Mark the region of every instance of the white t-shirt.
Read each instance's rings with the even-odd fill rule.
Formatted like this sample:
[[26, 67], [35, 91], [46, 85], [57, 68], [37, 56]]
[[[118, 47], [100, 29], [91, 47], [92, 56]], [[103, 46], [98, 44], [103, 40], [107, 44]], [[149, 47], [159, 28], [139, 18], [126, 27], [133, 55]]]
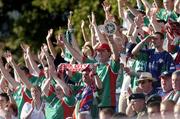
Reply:
[[[38, 111], [34, 106], [34, 109], [30, 116], [30, 119], [45, 119], [45, 115], [42, 108], [43, 108], [43, 103], [42, 103], [40, 108]], [[21, 119], [23, 119], [26, 114], [31, 110], [32, 106], [30, 103], [26, 102], [23, 106], [21, 114]]]

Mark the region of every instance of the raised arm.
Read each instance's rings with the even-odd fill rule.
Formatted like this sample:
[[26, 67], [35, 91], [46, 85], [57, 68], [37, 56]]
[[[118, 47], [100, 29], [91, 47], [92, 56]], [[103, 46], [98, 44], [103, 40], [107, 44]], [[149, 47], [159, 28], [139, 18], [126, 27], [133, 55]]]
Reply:
[[10, 52], [6, 52], [5, 55], [5, 57], [8, 63], [10, 63], [13, 68], [16, 72], [21, 80], [27, 88], [29, 91], [31, 89], [32, 85], [28, 80], [28, 78], [22, 70], [18, 67], [13, 58]]
[[51, 38], [53, 33], [53, 29], [50, 29], [48, 32], [48, 34], [46, 38], [47, 43], [48, 45], [48, 49], [49, 47], [50, 52], [54, 59], [56, 58], [57, 53], [52, 43], [50, 38]]
[[124, 16], [123, 10], [124, 4], [122, 1], [123, 0], [117, 0], [118, 6], [118, 10], [119, 18], [123, 18]]
[[116, 45], [113, 39], [113, 36], [109, 36], [108, 38], [107, 36], [109, 46], [110, 46], [112, 54], [112, 58], [116, 61], [120, 60], [119, 59], [119, 54], [117, 44]]
[[125, 4], [133, 15], [136, 16], [139, 14], [137, 10], [131, 6], [131, 4], [129, 2], [125, 1]]
[[86, 32], [85, 31], [85, 27], [84, 29], [85, 23], [85, 21], [83, 19], [81, 22], [81, 29], [83, 37], [85, 42], [88, 42], [89, 40], [89, 39]]
[[79, 47], [76, 39], [74, 35], [74, 30], [72, 26], [72, 21], [71, 20], [72, 16], [72, 12], [70, 12], [70, 17], [68, 19], [68, 31], [70, 34], [71, 38], [72, 42], [71, 40], [72, 46], [76, 51], [81, 52], [80, 48]]
[[40, 68], [39, 70], [38, 66], [33, 58], [32, 53], [30, 51], [30, 47], [27, 47], [26, 50], [27, 56], [30, 64], [33, 69], [33, 70], [37, 77], [38, 75], [39, 77], [40, 72]]
[[[47, 69], [45, 69], [47, 72], [46, 71], [47, 75], [46, 80], [45, 81], [43, 85], [42, 84], [42, 89], [43, 93], [47, 96], [49, 96], [49, 91], [51, 82], [51, 78], [48, 67]], [[46, 67], [45, 66], [45, 68], [46, 68]]]
[[152, 37], [153, 36], [148, 36], [140, 42], [133, 48], [132, 53], [134, 56], [138, 54], [138, 53], [142, 47], [144, 43], [149, 42], [150, 42], [150, 41]]
[[99, 30], [98, 25], [97, 27], [95, 16], [93, 12], [92, 13], [92, 24], [94, 28], [95, 34], [96, 36], [97, 34], [97, 39], [100, 43], [104, 44], [102, 43], [107, 43], [107, 41], [105, 37], [103, 35]]
[[161, 32], [161, 28], [162, 29], [160, 25], [157, 21], [156, 18], [156, 14], [153, 14], [150, 18], [150, 23], [152, 26], [154, 30], [154, 32]]
[[63, 37], [63, 41], [66, 48], [68, 49], [75, 60], [80, 62], [83, 63], [83, 55], [81, 54], [79, 54], [81, 53], [77, 51], [73, 48], [72, 47]]
[[110, 10], [111, 6], [108, 2], [104, 1], [103, 1], [102, 5], [105, 13], [106, 20], [109, 20], [112, 15], [111, 16]]
[[11, 84], [11, 87], [12, 85], [15, 90], [16, 88], [19, 84], [13, 79], [15, 78], [12, 78], [12, 77], [9, 73], [5, 68], [2, 63], [2, 59], [0, 57], [0, 68], [1, 72], [6, 80]]
[[148, 12], [149, 14], [151, 7], [152, 9], [152, 5], [146, 0], [139, 0], [137, 1], [142, 1], [142, 2], [145, 7], [146, 13], [148, 16]]

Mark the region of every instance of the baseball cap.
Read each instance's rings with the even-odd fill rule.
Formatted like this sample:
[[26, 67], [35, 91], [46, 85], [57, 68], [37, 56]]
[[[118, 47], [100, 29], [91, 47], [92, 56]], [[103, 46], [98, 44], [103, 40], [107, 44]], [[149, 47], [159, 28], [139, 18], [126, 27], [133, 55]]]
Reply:
[[157, 95], [158, 94], [154, 94], [149, 97], [148, 98], [146, 101], [147, 106], [149, 103], [156, 102], [161, 102], [162, 100], [161, 96]]
[[165, 71], [161, 73], [160, 78], [163, 77], [168, 76], [166, 77], [170, 77], [171, 76], [173, 72], [169, 71]]
[[141, 93], [134, 93], [129, 96], [129, 101], [138, 99], [145, 100], [145, 94]]

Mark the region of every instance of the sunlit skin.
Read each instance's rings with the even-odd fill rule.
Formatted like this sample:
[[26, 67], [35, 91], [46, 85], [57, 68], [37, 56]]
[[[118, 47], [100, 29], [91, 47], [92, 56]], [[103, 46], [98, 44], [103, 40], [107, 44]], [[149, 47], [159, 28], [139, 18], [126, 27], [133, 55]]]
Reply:
[[99, 115], [99, 119], [110, 119], [111, 117], [111, 115], [105, 114], [100, 112]]
[[41, 97], [41, 91], [39, 89], [32, 87], [31, 90], [32, 99], [35, 100], [39, 100]]
[[173, 112], [174, 106], [169, 104], [167, 105], [162, 105], [161, 103], [160, 112], [161, 110], [161, 115], [162, 119], [169, 119], [173, 117]]
[[174, 4], [173, 0], [164, 0], [163, 3], [165, 9], [169, 11], [173, 10], [174, 6]]
[[180, 119], [180, 105], [176, 104], [178, 105], [175, 105], [174, 110], [174, 115], [175, 119]]
[[89, 73], [91, 72], [89, 71], [83, 71], [82, 74], [82, 81], [87, 85], [88, 85], [92, 84], [92, 78], [91, 80]]
[[169, 76], [165, 76], [161, 77], [161, 85], [163, 92], [170, 92], [168, 91], [172, 90], [172, 86], [171, 77]]
[[134, 99], [136, 100], [131, 100], [132, 105], [132, 109], [136, 112], [138, 113], [138, 112], [142, 111], [145, 106], [145, 101], [140, 99]]
[[155, 48], [160, 49], [158, 48], [162, 48], [163, 44], [163, 40], [161, 39], [159, 34], [155, 34], [154, 36], [153, 34], [154, 38], [152, 38], [152, 42], [155, 47]]
[[[140, 81], [138, 82], [138, 86], [141, 90], [142, 89], [143, 92], [146, 93], [150, 93], [148, 92], [152, 91], [153, 87], [152, 86], [152, 81], [148, 80], [142, 80], [144, 81]], [[142, 82], [143, 82], [143, 83], [142, 84]]]
[[172, 87], [174, 91], [180, 91], [180, 77], [179, 77], [176, 75], [172, 75]]
[[109, 57], [111, 56], [111, 52], [105, 49], [101, 50], [96, 50], [97, 56], [98, 58], [99, 56], [99, 62], [103, 63], [107, 63], [105, 62], [109, 61]]
[[0, 109], [5, 109], [5, 107], [6, 107], [8, 102], [7, 101], [5, 97], [0, 96]]
[[64, 94], [60, 86], [56, 84], [55, 86], [55, 90], [56, 96], [60, 101], [64, 96]]
[[180, 0], [176, 0], [176, 2], [174, 4], [174, 11], [179, 14], [180, 14]]
[[2, 91], [5, 93], [8, 92], [9, 87], [8, 86], [8, 82], [2, 77], [4, 79], [1, 79], [1, 86], [0, 86]]
[[156, 106], [152, 106], [154, 107], [149, 107], [147, 108], [148, 116], [149, 119], [160, 119], [161, 117], [160, 112], [160, 108]]

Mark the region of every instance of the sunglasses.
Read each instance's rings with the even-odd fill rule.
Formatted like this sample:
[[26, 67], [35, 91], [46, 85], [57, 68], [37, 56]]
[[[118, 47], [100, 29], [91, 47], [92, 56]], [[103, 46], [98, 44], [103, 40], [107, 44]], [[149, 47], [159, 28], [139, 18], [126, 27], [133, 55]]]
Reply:
[[153, 82], [151, 81], [147, 80], [149, 81], [141, 80], [143, 81], [139, 81], [138, 84], [144, 84], [148, 82]]

